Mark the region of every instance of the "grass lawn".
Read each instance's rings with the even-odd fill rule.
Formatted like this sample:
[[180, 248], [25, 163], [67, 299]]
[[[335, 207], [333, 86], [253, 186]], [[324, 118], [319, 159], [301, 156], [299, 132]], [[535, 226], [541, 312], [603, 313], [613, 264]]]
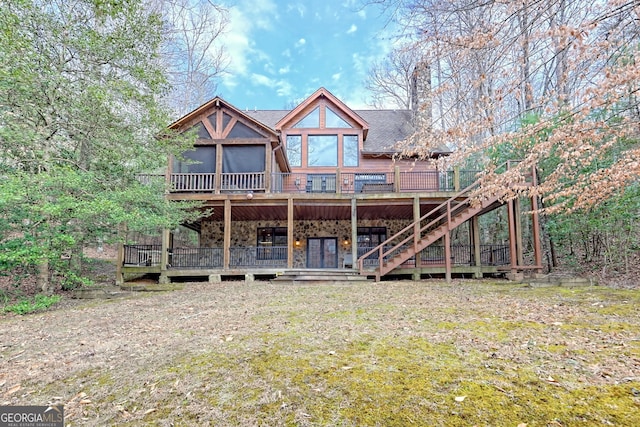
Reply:
[[640, 292], [602, 287], [559, 288], [533, 288], [508, 282], [462, 281], [449, 284], [439, 281], [403, 281], [341, 285], [290, 286], [260, 283], [187, 284], [183, 290], [166, 293], [144, 293], [120, 301], [81, 303], [34, 315], [1, 317], [0, 404], [31, 404], [64, 403], [67, 425], [366, 426], [531, 426], [640, 425]]

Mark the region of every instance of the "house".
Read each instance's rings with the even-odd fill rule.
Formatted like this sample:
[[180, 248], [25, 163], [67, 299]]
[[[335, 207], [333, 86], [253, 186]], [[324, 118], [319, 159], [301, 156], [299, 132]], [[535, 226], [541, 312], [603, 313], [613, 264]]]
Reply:
[[[195, 223], [185, 225], [198, 232], [198, 245], [187, 247], [174, 245], [171, 231], [164, 230], [161, 241], [151, 245], [128, 244], [121, 247], [117, 281], [122, 282], [125, 274], [157, 274], [163, 282], [182, 277], [207, 277], [211, 282], [237, 276], [251, 279], [257, 276], [274, 277], [291, 272], [330, 270], [358, 274], [379, 280], [390, 275], [406, 275], [415, 278], [431, 275], [467, 274], [479, 277], [490, 274], [517, 273], [527, 269], [541, 269], [541, 259], [537, 213], [529, 219], [533, 252], [531, 266], [524, 263], [523, 228], [518, 200], [502, 204], [497, 194], [478, 204], [470, 203], [469, 186], [473, 187], [478, 171], [438, 170], [432, 162], [393, 158], [398, 151], [394, 144], [412, 134], [416, 112], [408, 110], [353, 110], [323, 87], [292, 110], [242, 111], [218, 96], [171, 124], [172, 129], [198, 132], [193, 151], [186, 151], [181, 159], [170, 158], [165, 178], [170, 188], [169, 200], [199, 200], [212, 211]], [[496, 209], [507, 210], [505, 227], [508, 231], [508, 242], [482, 241], [479, 217]], [[466, 242], [452, 242], [451, 232], [463, 228]], [[450, 154], [444, 147], [430, 154], [434, 157]]]

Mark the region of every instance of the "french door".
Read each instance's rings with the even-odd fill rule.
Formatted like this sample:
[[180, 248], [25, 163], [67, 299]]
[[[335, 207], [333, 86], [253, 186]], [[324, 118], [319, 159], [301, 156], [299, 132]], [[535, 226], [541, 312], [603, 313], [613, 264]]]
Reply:
[[338, 268], [338, 247], [337, 238], [326, 237], [328, 238], [309, 238], [307, 246], [307, 268]]

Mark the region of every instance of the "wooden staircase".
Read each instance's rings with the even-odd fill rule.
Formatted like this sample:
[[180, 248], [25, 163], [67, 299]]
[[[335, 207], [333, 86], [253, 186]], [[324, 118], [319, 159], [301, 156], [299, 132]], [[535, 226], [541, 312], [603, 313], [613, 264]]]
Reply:
[[[360, 274], [367, 276], [375, 275], [376, 281], [393, 270], [442, 237], [449, 232], [473, 217], [492, 209], [503, 194], [498, 194], [490, 196], [480, 202], [470, 198], [469, 195], [480, 185], [476, 182], [455, 195], [376, 247], [363, 255], [358, 259], [357, 263]], [[373, 271], [365, 266], [377, 265]]]

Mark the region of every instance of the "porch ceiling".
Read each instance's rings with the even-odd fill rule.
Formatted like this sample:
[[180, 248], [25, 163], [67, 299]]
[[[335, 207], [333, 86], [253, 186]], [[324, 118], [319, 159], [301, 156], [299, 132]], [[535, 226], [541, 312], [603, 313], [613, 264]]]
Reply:
[[[297, 199], [294, 203], [294, 220], [319, 220], [323, 219], [342, 220], [349, 220], [351, 216], [351, 201], [320, 200], [316, 201], [305, 200], [301, 201]], [[359, 200], [357, 206], [357, 216], [359, 220], [378, 219], [413, 219], [413, 200], [408, 199], [404, 200], [387, 200], [381, 201], [369, 200], [365, 201]], [[231, 213], [233, 221], [265, 221], [286, 220], [288, 209], [286, 201], [262, 203], [257, 201], [249, 202], [232, 202]], [[214, 211], [207, 219], [211, 221], [224, 221], [224, 204], [215, 204], [206, 206]], [[438, 204], [432, 203], [421, 203], [420, 210], [420, 215], [426, 214]]]

